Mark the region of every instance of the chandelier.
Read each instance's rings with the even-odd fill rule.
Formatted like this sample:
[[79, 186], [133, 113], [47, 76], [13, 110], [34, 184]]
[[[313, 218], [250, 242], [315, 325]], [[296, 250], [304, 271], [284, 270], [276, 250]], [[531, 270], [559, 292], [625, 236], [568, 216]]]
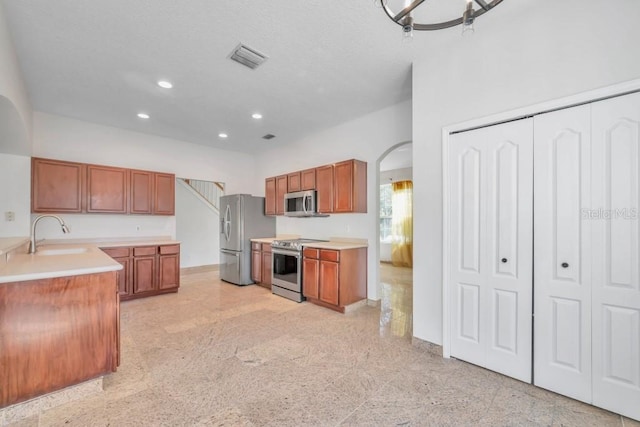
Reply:
[[[425, 0], [406, 0], [404, 8], [396, 12], [392, 11], [389, 7], [389, 0], [374, 0], [375, 4], [382, 7], [382, 8], [390, 19], [403, 28], [403, 38], [410, 40], [413, 36], [413, 31], [433, 31], [453, 27], [462, 24], [462, 34], [466, 35], [474, 32], [473, 24], [475, 19], [492, 9], [504, 0], [466, 0], [466, 6], [463, 11], [462, 16], [446, 21], [424, 24], [414, 22], [413, 13]], [[474, 3], [479, 7], [474, 10]]]

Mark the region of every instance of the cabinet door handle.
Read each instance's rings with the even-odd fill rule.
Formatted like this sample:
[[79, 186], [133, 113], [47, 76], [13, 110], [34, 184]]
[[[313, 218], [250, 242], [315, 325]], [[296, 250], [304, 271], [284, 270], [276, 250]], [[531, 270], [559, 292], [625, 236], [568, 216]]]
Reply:
[[568, 268], [569, 266], [570, 265], [566, 262], [564, 262], [561, 264], [562, 268]]
[[507, 263], [508, 259], [507, 261], [507, 258], [502, 258], [501, 261], [503, 263]]

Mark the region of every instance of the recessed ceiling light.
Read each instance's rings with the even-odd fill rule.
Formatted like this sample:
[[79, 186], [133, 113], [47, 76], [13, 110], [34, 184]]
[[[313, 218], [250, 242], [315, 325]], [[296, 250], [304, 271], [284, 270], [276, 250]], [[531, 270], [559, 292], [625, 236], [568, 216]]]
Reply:
[[257, 119], [262, 119], [262, 114], [258, 113], [254, 113], [253, 115], [252, 113], [252, 118]]
[[229, 136], [225, 133], [219, 133], [218, 137], [223, 139], [228, 137]]
[[148, 119], [151, 117], [148, 114], [144, 113], [138, 113], [137, 116], [142, 119]]
[[158, 86], [159, 86], [166, 89], [171, 89], [173, 86], [174, 85], [170, 82], [165, 80], [161, 80], [157, 82]]

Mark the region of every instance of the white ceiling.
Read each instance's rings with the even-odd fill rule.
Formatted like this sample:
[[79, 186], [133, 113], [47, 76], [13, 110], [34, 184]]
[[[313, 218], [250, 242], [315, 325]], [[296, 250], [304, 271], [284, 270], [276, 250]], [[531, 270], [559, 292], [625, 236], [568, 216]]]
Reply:
[[[410, 98], [412, 53], [419, 46], [401, 44], [401, 30], [370, 0], [314, 0], [224, 1], [198, 0], [1, 0], [3, 4], [34, 109], [89, 121], [231, 150], [255, 152], [265, 147], [287, 143], [306, 135]], [[258, 70], [250, 70], [228, 59], [229, 53], [240, 41], [267, 55], [269, 59]], [[170, 80], [175, 86], [170, 90], [158, 88], [156, 81], [162, 78]], [[261, 112], [265, 117], [259, 122], [251, 118], [252, 112]], [[135, 117], [142, 110], [152, 117], [145, 121]], [[277, 137], [268, 142], [260, 138], [268, 132]], [[218, 139], [219, 132], [230, 134], [227, 140]], [[461, 12], [465, 0], [457, 0]]]

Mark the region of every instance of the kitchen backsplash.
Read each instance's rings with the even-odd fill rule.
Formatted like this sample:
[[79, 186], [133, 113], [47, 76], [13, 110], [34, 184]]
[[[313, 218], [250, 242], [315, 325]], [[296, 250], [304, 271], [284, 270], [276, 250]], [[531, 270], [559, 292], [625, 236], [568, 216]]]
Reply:
[[[65, 222], [70, 229], [70, 233], [63, 234], [57, 220], [44, 218], [37, 225], [37, 239], [69, 239], [101, 237], [133, 237], [166, 236], [176, 237], [176, 224], [175, 217], [171, 216], [127, 215], [110, 215], [58, 214]], [[32, 221], [36, 218], [37, 214], [31, 214]]]

